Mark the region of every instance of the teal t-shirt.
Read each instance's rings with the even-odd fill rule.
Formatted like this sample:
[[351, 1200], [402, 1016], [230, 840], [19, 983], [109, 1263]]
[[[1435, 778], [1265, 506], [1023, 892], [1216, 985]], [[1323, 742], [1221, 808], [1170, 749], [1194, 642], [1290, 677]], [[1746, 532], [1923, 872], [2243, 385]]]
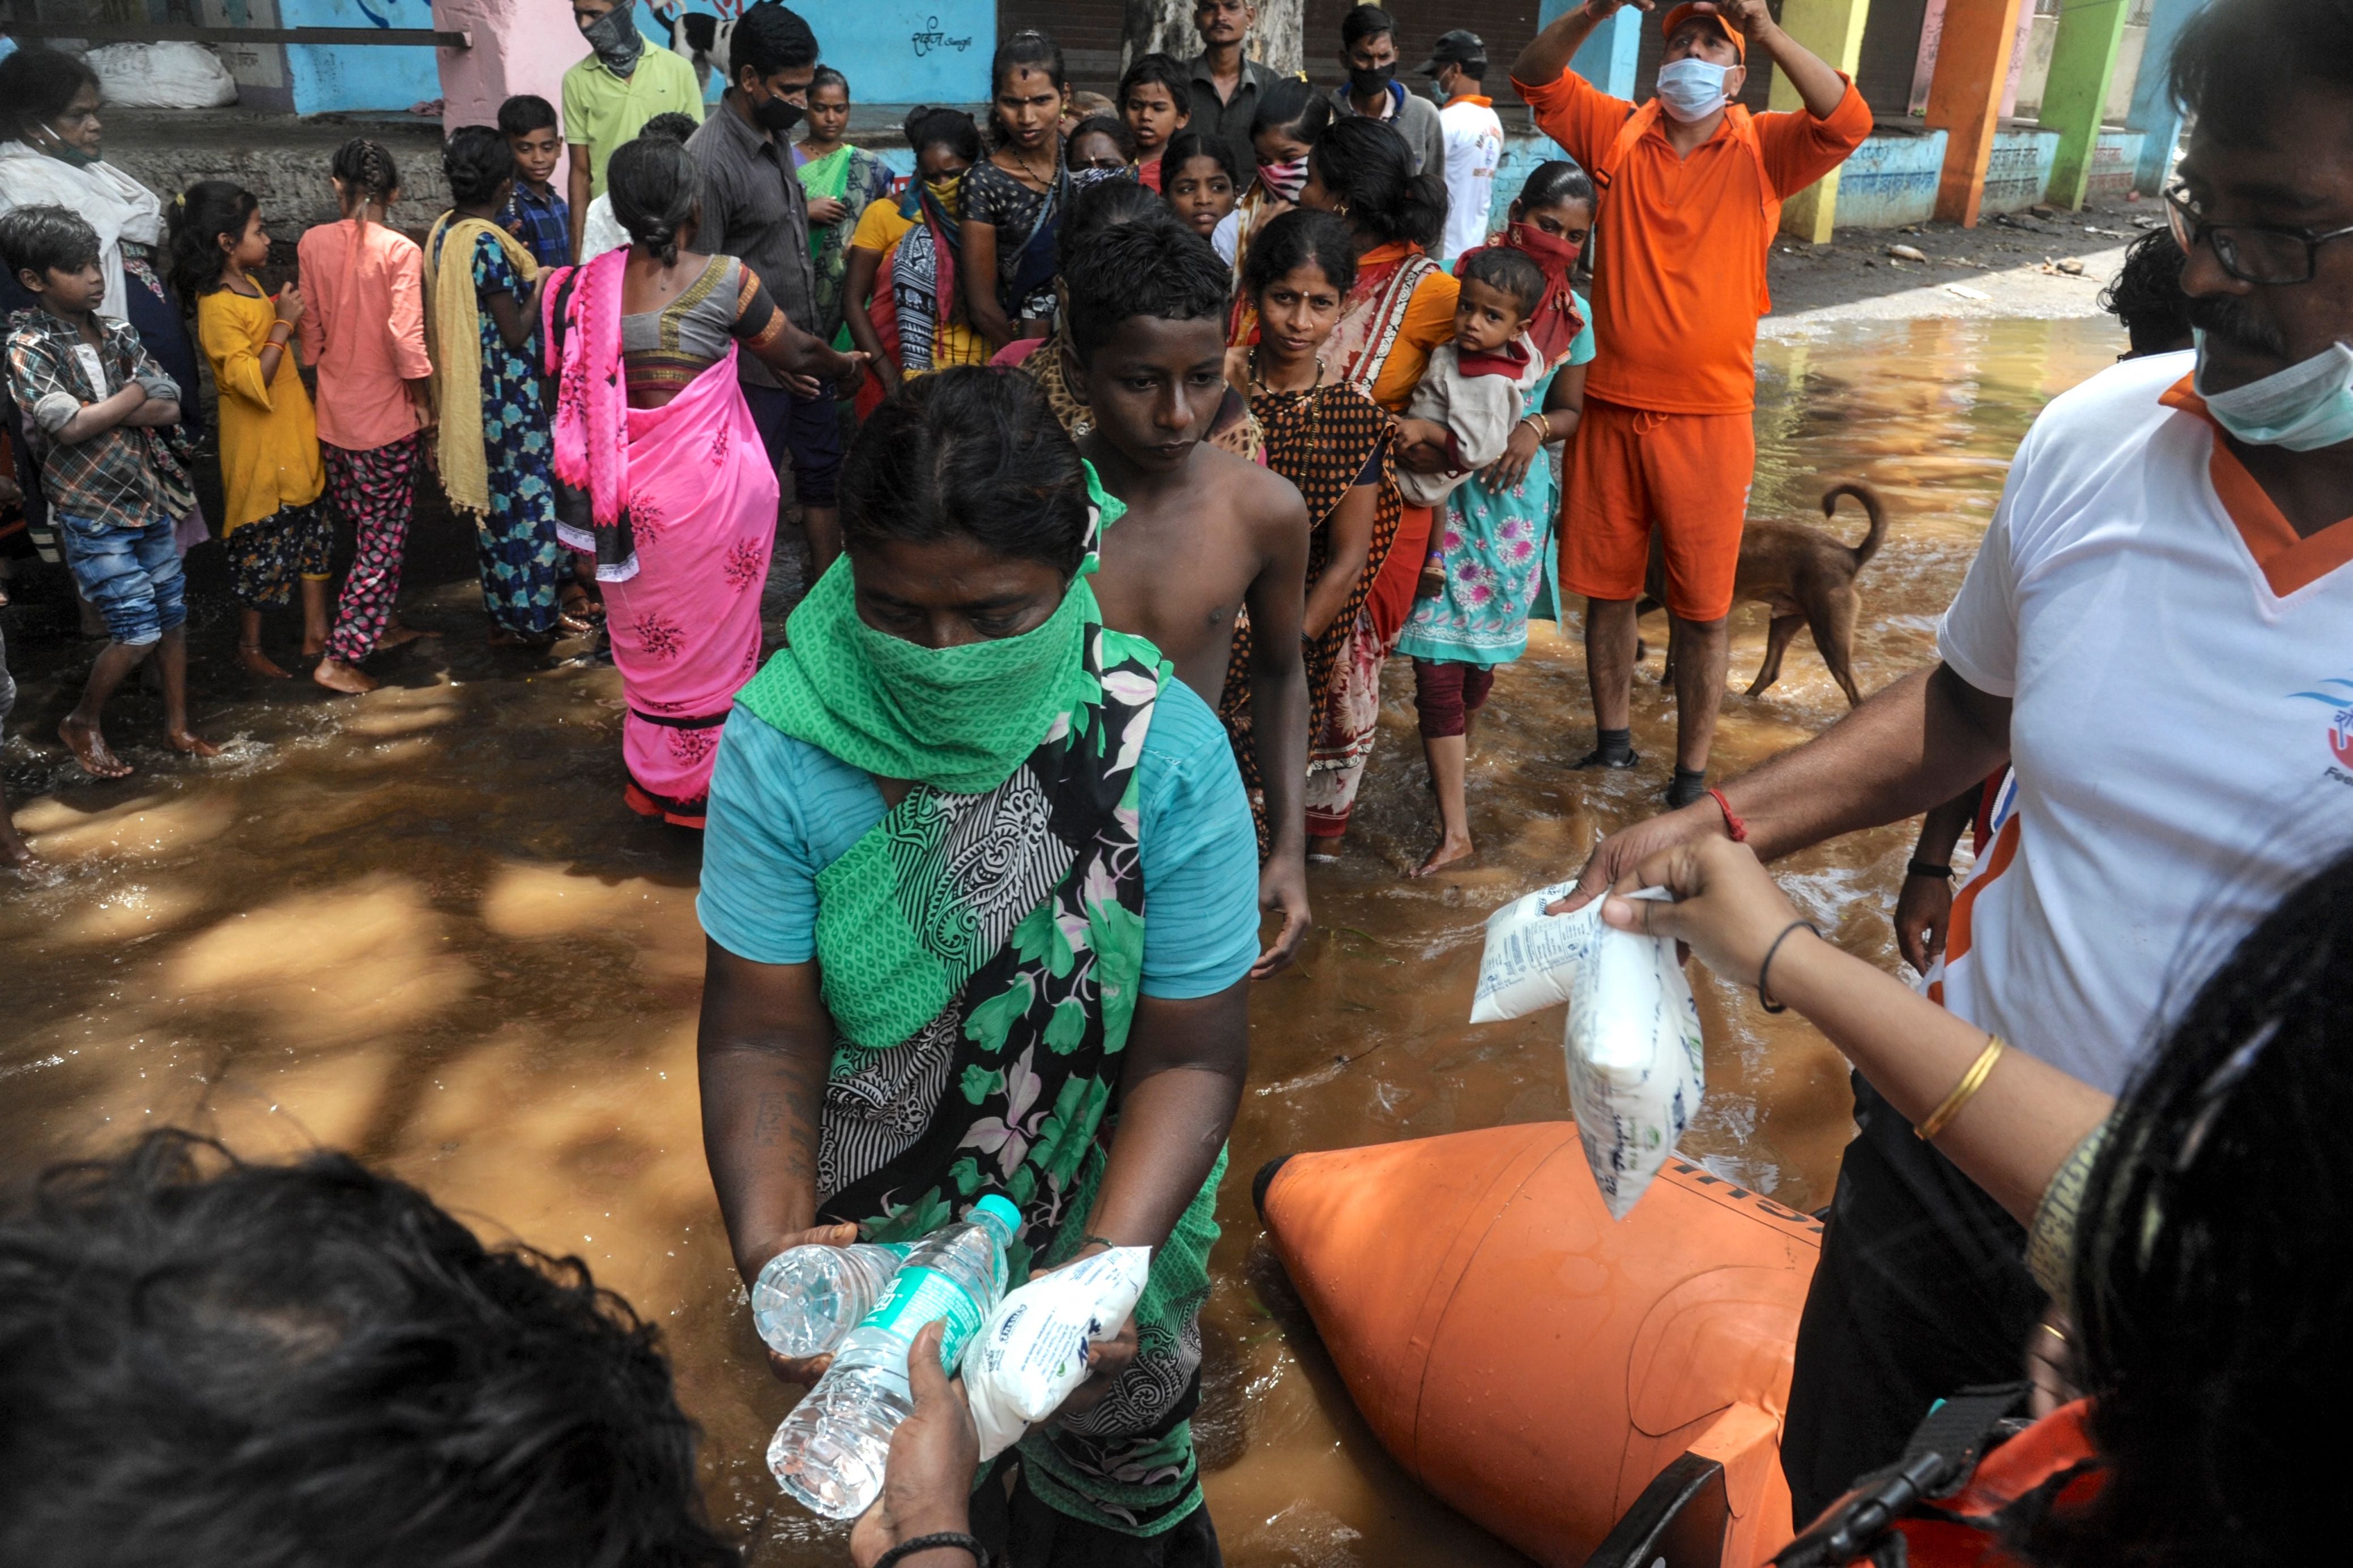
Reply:
[[[1142, 993], [1175, 1001], [1216, 994], [1244, 977], [1258, 955], [1258, 868], [1254, 826], [1226, 732], [1204, 700], [1173, 679], [1161, 692], [1139, 761], [1140, 857], [1145, 900]], [[816, 877], [885, 816], [887, 805], [871, 777], [804, 741], [786, 736], [739, 706], [727, 720], [710, 789], [698, 916], [709, 938], [738, 957], [776, 965], [807, 962], [815, 956]]]

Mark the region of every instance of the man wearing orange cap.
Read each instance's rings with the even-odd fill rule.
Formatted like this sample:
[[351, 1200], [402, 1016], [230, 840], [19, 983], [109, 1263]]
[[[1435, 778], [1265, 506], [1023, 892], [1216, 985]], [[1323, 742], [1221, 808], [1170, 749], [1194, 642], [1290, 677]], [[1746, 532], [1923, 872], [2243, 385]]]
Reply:
[[[1599, 193], [1592, 317], [1600, 353], [1589, 373], [1562, 530], [1560, 583], [1588, 599], [1585, 640], [1599, 743], [1579, 766], [1631, 768], [1630, 713], [1637, 617], [1653, 527], [1662, 538], [1675, 646], [1678, 755], [1667, 803], [1677, 807], [1700, 798], [1726, 670], [1726, 629], [1754, 452], [1755, 323], [1769, 307], [1765, 263], [1783, 200], [1838, 165], [1872, 131], [1872, 114], [1849, 80], [1780, 29], [1762, 0], [1704, 0], [1675, 5], [1662, 20], [1667, 41], [1653, 100], [1640, 107], [1598, 90], [1567, 68], [1591, 31], [1630, 3], [1648, 12], [1655, 0], [1588, 0], [1547, 26], [1514, 62], [1512, 82], [1545, 131], [1589, 172]], [[1753, 115], [1737, 104], [1750, 46], [1758, 47], [1803, 98], [1804, 111]]]

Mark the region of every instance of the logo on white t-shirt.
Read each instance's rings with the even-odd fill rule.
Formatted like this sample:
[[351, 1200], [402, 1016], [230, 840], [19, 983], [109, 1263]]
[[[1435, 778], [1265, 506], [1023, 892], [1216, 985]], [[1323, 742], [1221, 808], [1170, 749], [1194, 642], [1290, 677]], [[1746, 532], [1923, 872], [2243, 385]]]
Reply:
[[[2353, 696], [2337, 696], [2310, 690], [2295, 693], [2295, 697], [2320, 702], [2335, 710], [2329, 720], [2326, 738], [2336, 764], [2327, 769], [2327, 776], [2344, 784], [2353, 785]], [[2333, 679], [2320, 682], [2325, 687], [2340, 689], [2353, 694], [2353, 679]]]

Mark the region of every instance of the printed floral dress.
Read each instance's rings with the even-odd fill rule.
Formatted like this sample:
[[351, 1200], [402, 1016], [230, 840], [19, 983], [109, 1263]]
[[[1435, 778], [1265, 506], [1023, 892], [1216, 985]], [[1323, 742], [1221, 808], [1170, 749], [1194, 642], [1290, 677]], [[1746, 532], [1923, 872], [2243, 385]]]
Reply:
[[[530, 637], [548, 637], [556, 627], [558, 597], [570, 574], [570, 559], [555, 534], [550, 425], [529, 342], [522, 350], [509, 349], [487, 307], [480, 309], [481, 404], [491, 510], [478, 521], [478, 556], [485, 608], [497, 626]], [[506, 291], [523, 308], [532, 296], [493, 238], [477, 235], [472, 272], [478, 300]]]

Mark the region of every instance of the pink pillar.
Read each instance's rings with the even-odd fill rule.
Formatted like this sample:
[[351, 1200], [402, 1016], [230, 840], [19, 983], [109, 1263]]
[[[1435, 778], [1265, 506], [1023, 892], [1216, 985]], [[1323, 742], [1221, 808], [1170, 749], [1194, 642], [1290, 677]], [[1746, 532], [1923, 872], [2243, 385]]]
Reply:
[[1926, 0], [1920, 40], [1915, 58], [1915, 68], [1909, 96], [1908, 111], [1915, 115], [1924, 113], [1929, 99], [1938, 47], [1947, 0]]
[[470, 49], [438, 49], [446, 130], [470, 124], [494, 124], [498, 107], [509, 96], [535, 93], [561, 110], [561, 79], [565, 70], [588, 52], [567, 10], [555, 0], [433, 0], [434, 27], [470, 33]]
[[2029, 52], [2030, 38], [2036, 7], [2030, 1], [2019, 7], [2015, 35], [2010, 56], [2007, 79], [2000, 103], [1999, 113], [2000, 119], [2007, 120], [2014, 116], [2023, 65]]

